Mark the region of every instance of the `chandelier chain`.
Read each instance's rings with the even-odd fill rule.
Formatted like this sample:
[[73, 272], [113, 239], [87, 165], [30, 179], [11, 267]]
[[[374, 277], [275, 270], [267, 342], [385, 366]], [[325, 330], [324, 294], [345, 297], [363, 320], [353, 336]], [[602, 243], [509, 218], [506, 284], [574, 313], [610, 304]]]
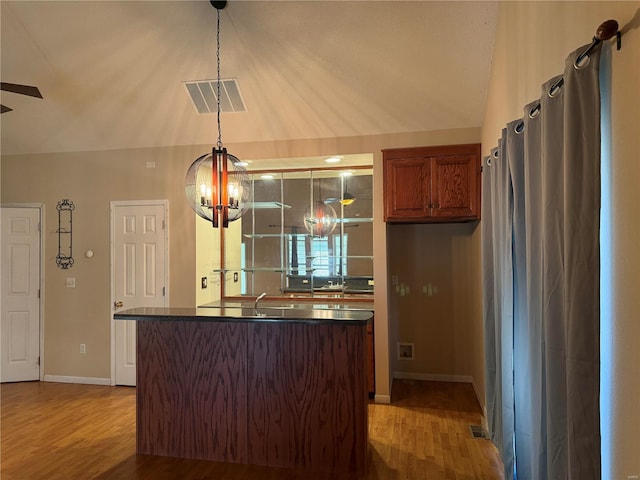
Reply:
[[217, 45], [216, 49], [217, 63], [217, 120], [218, 134], [217, 145], [218, 151], [222, 149], [220, 112], [221, 114], [220, 97], [221, 88], [220, 67], [220, 9], [217, 9]]

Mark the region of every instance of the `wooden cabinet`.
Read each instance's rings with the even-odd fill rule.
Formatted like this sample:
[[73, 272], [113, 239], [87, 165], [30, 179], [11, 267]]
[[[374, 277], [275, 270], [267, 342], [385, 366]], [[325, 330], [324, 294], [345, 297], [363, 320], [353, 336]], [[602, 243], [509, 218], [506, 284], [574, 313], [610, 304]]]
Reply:
[[383, 150], [383, 156], [385, 221], [393, 223], [427, 223], [472, 221], [480, 219], [481, 177], [480, 144], [390, 149]]

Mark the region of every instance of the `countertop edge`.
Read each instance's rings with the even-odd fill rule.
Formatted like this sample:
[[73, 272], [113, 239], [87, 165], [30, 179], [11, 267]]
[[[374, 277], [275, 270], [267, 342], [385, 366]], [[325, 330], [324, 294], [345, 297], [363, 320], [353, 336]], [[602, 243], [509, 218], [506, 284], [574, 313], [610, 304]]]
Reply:
[[258, 316], [237, 312], [232, 315], [218, 314], [212, 314], [217, 310], [211, 309], [158, 307], [153, 308], [141, 307], [114, 313], [114, 320], [153, 321], [180, 321], [254, 323], [293, 323], [319, 325], [317, 324], [364, 326], [372, 321], [373, 313], [365, 311], [345, 311], [309, 310], [284, 310], [285, 316], [270, 315]]

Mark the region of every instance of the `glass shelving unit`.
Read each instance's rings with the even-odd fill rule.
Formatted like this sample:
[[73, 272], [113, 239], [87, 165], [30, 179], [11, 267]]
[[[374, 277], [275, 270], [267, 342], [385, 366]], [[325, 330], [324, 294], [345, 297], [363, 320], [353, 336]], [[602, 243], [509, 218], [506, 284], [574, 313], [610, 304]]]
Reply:
[[[271, 172], [271, 178], [263, 178], [263, 172], [250, 172], [252, 201], [246, 214], [238, 221], [241, 225], [224, 231], [224, 260], [222, 268], [216, 271], [240, 283], [240, 294], [255, 296], [265, 291], [269, 296], [305, 297], [325, 296], [340, 297], [373, 294], [372, 169], [351, 169], [350, 177], [342, 176], [343, 171], [337, 169]], [[325, 235], [314, 235], [314, 231], [304, 226], [305, 209], [320, 201], [335, 211], [336, 223], [332, 231]], [[348, 205], [340, 202], [345, 193], [357, 200]]]

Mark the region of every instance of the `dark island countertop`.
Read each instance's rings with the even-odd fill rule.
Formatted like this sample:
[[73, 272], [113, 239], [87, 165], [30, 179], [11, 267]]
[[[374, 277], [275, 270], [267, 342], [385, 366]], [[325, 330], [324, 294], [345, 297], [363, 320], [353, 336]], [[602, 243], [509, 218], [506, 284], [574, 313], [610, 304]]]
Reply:
[[318, 308], [297, 308], [299, 305], [269, 306], [262, 305], [256, 308], [238, 305], [236, 306], [217, 306], [209, 308], [197, 307], [141, 307], [120, 311], [114, 314], [114, 319], [119, 320], [154, 321], [189, 321], [212, 322], [279, 322], [294, 323], [352, 325], [365, 325], [372, 321], [373, 315], [371, 310], [338, 309]]
[[[344, 301], [336, 302], [329, 299], [318, 299], [311, 301], [300, 301], [294, 298], [284, 298], [280, 300], [276, 299], [264, 299], [259, 302], [259, 307], [267, 309], [295, 309], [332, 310], [371, 311], [375, 310], [373, 300], [367, 301]], [[199, 308], [253, 308], [254, 300], [250, 298], [248, 299], [235, 298], [233, 299], [222, 299], [207, 303], [199, 306]]]

